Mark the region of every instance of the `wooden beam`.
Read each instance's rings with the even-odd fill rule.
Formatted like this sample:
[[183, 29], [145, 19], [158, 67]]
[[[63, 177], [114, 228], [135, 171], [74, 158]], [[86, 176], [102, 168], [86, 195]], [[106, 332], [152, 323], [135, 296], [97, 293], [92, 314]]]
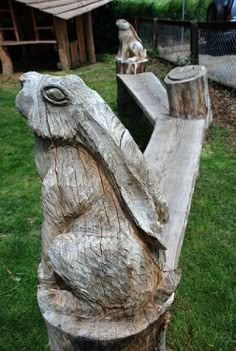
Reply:
[[31, 9], [31, 15], [33, 27], [34, 32], [35, 36], [35, 40], [38, 41], [39, 41], [39, 34], [37, 26], [35, 12], [33, 11], [35, 11], [32, 7]]
[[11, 0], [9, 0], [9, 6], [11, 14], [13, 24], [14, 28], [15, 36], [17, 41], [21, 40], [20, 39], [19, 33], [18, 31], [17, 22], [14, 10], [13, 5]]
[[[0, 45], [0, 60], [2, 63], [2, 74], [6, 76], [11, 76], [9, 75], [13, 74], [13, 66], [12, 61], [7, 51], [4, 47]], [[3, 36], [1, 32], [0, 33], [0, 42], [4, 41], [3, 40]]]
[[66, 71], [70, 69], [71, 65], [70, 59], [69, 44], [68, 32], [67, 27], [67, 23], [66, 21], [59, 18], [54, 17], [54, 23], [55, 33], [57, 41], [58, 47], [58, 52], [60, 61], [61, 69]]
[[77, 16], [76, 19], [76, 27], [77, 35], [79, 50], [80, 62], [81, 64], [85, 64], [87, 59], [86, 56], [85, 40], [84, 25], [84, 20], [83, 16]]
[[85, 36], [86, 42], [86, 46], [89, 63], [93, 64], [96, 63], [96, 59], [94, 41], [93, 35], [92, 16], [91, 12], [89, 12], [84, 15], [85, 21], [85, 31], [86, 35]]
[[29, 40], [27, 41], [5, 41], [1, 42], [0, 40], [0, 45], [5, 46], [13, 46], [30, 45], [37, 45], [44, 44], [48, 45], [49, 44], [53, 44], [53, 45], [57, 44], [57, 41], [55, 40], [43, 40], [35, 41]]
[[79, 66], [79, 55], [78, 46], [78, 42], [79, 41], [75, 40], [69, 43], [70, 49], [71, 65], [72, 68], [75, 68]]

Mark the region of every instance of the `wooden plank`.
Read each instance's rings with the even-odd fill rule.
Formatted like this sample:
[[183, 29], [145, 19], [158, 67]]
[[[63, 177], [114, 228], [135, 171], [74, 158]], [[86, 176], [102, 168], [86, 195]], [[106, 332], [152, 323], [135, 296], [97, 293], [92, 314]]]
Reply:
[[89, 12], [84, 15], [85, 22], [85, 31], [86, 35], [85, 36], [85, 40], [87, 52], [89, 63], [93, 64], [96, 63], [95, 47], [94, 42], [93, 33], [92, 16], [91, 12]]
[[37, 41], [6, 41], [1, 42], [0, 40], [0, 45], [5, 46], [11, 46], [28, 45], [33, 45], [50, 44], [57, 44], [57, 41], [55, 40], [41, 40]]
[[154, 124], [157, 118], [164, 118], [168, 115], [169, 111], [169, 106], [167, 94], [165, 89], [155, 75], [150, 72], [137, 75], [117, 75], [118, 78], [125, 86], [138, 105], [143, 111], [151, 123]]
[[85, 39], [84, 26], [84, 16], [77, 16], [76, 19], [76, 27], [77, 35], [79, 50], [80, 63], [82, 64], [86, 63], [87, 58], [86, 57]]
[[46, 9], [58, 7], [63, 6], [74, 4], [78, 5], [79, 3], [84, 1], [80, 1], [79, 2], [75, 0], [55, 0], [51, 2], [47, 1], [42, 2], [38, 3], [38, 5], [41, 10]]
[[17, 24], [16, 15], [14, 9], [12, 5], [12, 1], [11, 0], [7, 1], [9, 2], [9, 6], [11, 14], [13, 24], [15, 33], [16, 40], [19, 41], [20, 39], [19, 33], [18, 31]]
[[171, 269], [177, 268], [178, 262], [183, 240], [191, 203], [192, 196], [196, 179], [198, 173], [199, 161], [204, 138], [205, 128], [205, 119], [195, 120], [187, 120], [172, 117], [156, 121], [156, 124], [154, 132], [148, 145], [145, 152], [145, 156], [150, 166], [155, 173], [159, 182], [160, 189], [164, 195], [169, 208], [169, 212], [170, 218], [168, 223], [163, 226], [163, 237], [165, 245], [168, 249], [166, 253], [166, 268]]
[[13, 66], [11, 58], [8, 52], [1, 44], [3, 41], [3, 35], [0, 31], [0, 60], [2, 64], [2, 74], [6, 76], [11, 76], [9, 75], [13, 74]]
[[79, 41], [75, 40], [69, 43], [70, 49], [71, 65], [72, 68], [74, 68], [78, 67], [79, 63], [79, 57], [78, 42]]
[[49, 10], [51, 11], [49, 12], [55, 15], [62, 13], [64, 13], [72, 10], [76, 10], [85, 6], [89, 5], [93, 3], [99, 2], [101, 0], [83, 0], [85, 1], [74, 2], [69, 4], [67, 3], [61, 6], [49, 7], [47, 7], [47, 5], [42, 6], [40, 5], [36, 6], [40, 9]]
[[[49, 1], [37, 0], [14, 0], [23, 3], [34, 8], [39, 9], [47, 13], [54, 15], [59, 18], [68, 20], [69, 19], [85, 13], [104, 5], [108, 3], [113, 0], [100, 0], [76, 1], [68, 0], [70, 1], [61, 0], [53, 0]], [[56, 6], [57, 1], [61, 6]]]
[[59, 18], [54, 17], [54, 23], [55, 33], [58, 45], [58, 51], [61, 67], [62, 70], [69, 70], [71, 66], [69, 48], [69, 43], [67, 25], [66, 21]]
[[32, 7], [31, 11], [31, 15], [33, 27], [34, 32], [35, 36], [35, 40], [38, 41], [39, 39], [39, 34], [36, 22], [36, 19], [34, 10]]
[[98, 1], [90, 5], [86, 6], [83, 7], [76, 10], [70, 11], [64, 13], [60, 13], [60, 14], [56, 16], [67, 20], [74, 17], [78, 15], [84, 14], [95, 9], [104, 5], [112, 1], [113, 0], [104, 0], [102, 1]]

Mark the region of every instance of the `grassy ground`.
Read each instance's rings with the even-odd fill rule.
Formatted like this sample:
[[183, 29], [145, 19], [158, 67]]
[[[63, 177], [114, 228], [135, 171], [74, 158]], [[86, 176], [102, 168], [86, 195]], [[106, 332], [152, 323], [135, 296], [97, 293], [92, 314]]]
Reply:
[[[169, 335], [169, 344], [177, 351], [233, 351], [236, 347], [236, 320], [236, 306], [235, 302], [236, 290], [236, 274], [235, 226], [234, 221], [236, 200], [235, 191], [235, 152], [228, 142], [229, 128], [215, 124], [210, 131], [204, 149], [201, 161], [200, 177], [197, 183], [180, 263], [183, 273], [182, 281], [178, 290]], [[40, 185], [34, 163], [34, 141], [23, 118], [15, 111], [14, 102], [18, 88], [15, 80], [0, 82], [0, 135], [1, 139], [0, 148], [1, 161], [0, 170], [0, 318], [0, 351], [24, 350], [31, 351], [47, 350], [47, 334], [36, 301], [36, 288], [37, 282], [36, 273], [40, 252], [40, 227], [41, 223], [40, 200]], [[97, 90], [114, 110], [116, 109], [116, 88], [114, 63], [109, 57], [107, 61], [75, 71], [93, 88]], [[169, 68], [160, 63], [154, 68], [162, 78]], [[136, 140], [144, 138], [143, 134], [135, 131]], [[129, 124], [134, 131], [134, 123]]]

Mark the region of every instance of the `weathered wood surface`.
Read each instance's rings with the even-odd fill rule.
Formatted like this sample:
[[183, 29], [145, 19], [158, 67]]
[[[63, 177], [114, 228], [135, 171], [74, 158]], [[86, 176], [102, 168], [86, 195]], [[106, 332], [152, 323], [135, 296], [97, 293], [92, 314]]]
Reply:
[[12, 61], [10, 57], [6, 48], [5, 48], [1, 45], [3, 41], [3, 36], [1, 32], [0, 33], [0, 60], [2, 64], [2, 74], [5, 76], [10, 76], [13, 72], [13, 66]]
[[165, 197], [169, 207], [169, 222], [163, 226], [163, 237], [167, 248], [166, 255], [165, 269], [177, 269], [179, 257], [182, 246], [193, 194], [196, 178], [198, 173], [200, 157], [204, 139], [205, 131], [205, 119], [193, 120], [186, 120], [178, 118], [175, 119], [171, 118], [164, 120], [157, 119], [153, 135], [145, 151], [145, 156], [147, 161], [159, 180], [160, 187]]
[[[210, 102], [206, 77], [206, 71], [202, 68], [195, 68], [195, 79], [197, 83], [193, 83], [194, 78], [193, 75], [189, 76], [189, 67], [175, 70], [170, 72], [168, 76], [172, 76], [180, 75], [174, 81], [182, 86], [182, 91], [188, 90], [190, 83], [193, 91], [195, 86], [199, 91], [199, 95], [204, 96], [205, 100], [201, 100], [195, 108], [193, 116], [188, 114], [189, 121], [185, 119], [185, 114], [178, 118], [169, 114], [169, 106], [167, 92], [155, 75], [151, 73], [144, 73], [136, 76], [130, 75], [118, 75], [118, 98], [120, 93], [125, 94], [121, 89], [126, 89], [126, 94], [130, 94], [151, 123], [155, 126], [153, 134], [144, 154], [147, 161], [158, 180], [160, 187], [161, 193], [165, 194], [166, 200], [169, 207], [169, 221], [163, 227], [163, 237], [167, 248], [166, 253], [166, 258], [163, 262], [166, 270], [176, 269], [178, 265], [178, 261], [183, 241], [195, 183], [198, 172], [199, 163], [206, 127], [211, 116]], [[178, 96], [178, 100], [172, 98], [171, 103], [176, 109], [180, 105], [185, 112], [190, 104], [191, 97], [187, 91], [186, 93]], [[199, 71], [204, 73], [199, 89]]]
[[84, 16], [81, 15], [76, 17], [76, 26], [78, 43], [79, 51], [80, 62], [82, 65], [86, 63], [87, 59], [86, 55], [85, 40], [84, 22]]
[[[133, 98], [135, 102], [141, 109], [144, 113], [152, 125], [154, 125], [157, 118], [166, 118], [169, 114], [169, 106], [167, 93], [161, 82], [157, 78], [153, 73], [149, 72], [141, 74], [135, 76], [133, 75], [117, 75], [118, 81], [121, 82], [118, 89], [118, 99], [120, 94], [130, 94]], [[122, 91], [125, 90], [125, 92]], [[119, 102], [122, 103], [122, 101]]]
[[148, 61], [147, 56], [147, 52], [143, 47], [141, 39], [138, 36], [134, 28], [130, 23], [123, 19], [116, 20], [116, 25], [118, 28], [119, 45], [119, 49], [118, 54], [116, 58], [116, 63], [117, 73], [124, 74], [137, 74], [142, 73], [146, 71], [146, 65]]
[[170, 108], [170, 115], [174, 117], [179, 117], [188, 119], [195, 118], [205, 118], [207, 115], [207, 121], [208, 125], [210, 124], [212, 119], [210, 101], [208, 88], [207, 73], [205, 66], [193, 65], [189, 65], [191, 66], [178, 67], [172, 70], [165, 78], [165, 82], [167, 89], [168, 96]]
[[54, 351], [116, 350], [125, 351], [164, 351], [166, 326], [168, 319], [166, 315], [174, 299], [174, 292], [179, 281], [178, 272], [162, 270], [165, 247], [161, 227], [168, 219], [168, 211], [160, 193], [158, 183], [148, 168], [144, 157], [130, 135], [111, 110], [98, 94], [87, 87], [78, 76], [55, 77], [32, 72], [22, 75], [23, 88], [17, 98], [17, 108], [28, 118], [28, 125], [36, 137], [36, 163], [42, 182], [42, 204], [43, 212], [42, 241], [42, 256], [38, 273], [39, 277], [38, 300], [41, 311], [48, 327], [50, 343]]
[[58, 51], [60, 62], [61, 69], [66, 71], [70, 69], [71, 65], [70, 55], [69, 46], [69, 40], [68, 35], [67, 22], [64, 20], [59, 18], [53, 17], [54, 22], [55, 32], [57, 40], [58, 47]]
[[59, 18], [67, 20], [77, 16], [93, 10], [108, 3], [113, 0], [46, 0], [48, 1], [42, 0], [14, 0], [25, 4], [32, 7], [53, 15]]
[[39, 41], [34, 40], [20, 41], [16, 41], [10, 40], [12, 41], [6, 40], [7, 41], [3, 40], [5, 41], [0, 42], [1, 45], [6, 46], [13, 46], [30, 45], [34, 45], [51, 44], [55, 44], [58, 42], [55, 40], [37, 40]]
[[85, 27], [84, 27], [86, 35], [85, 34], [85, 39], [87, 51], [87, 54], [89, 63], [93, 64], [96, 63], [95, 47], [94, 42], [93, 31], [92, 14], [93, 13], [89, 12], [84, 15], [84, 19]]

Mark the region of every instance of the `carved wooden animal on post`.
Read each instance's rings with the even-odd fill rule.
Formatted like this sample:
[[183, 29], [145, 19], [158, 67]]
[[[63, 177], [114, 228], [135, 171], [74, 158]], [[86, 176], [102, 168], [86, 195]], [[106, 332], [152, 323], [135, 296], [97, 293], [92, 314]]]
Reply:
[[77, 76], [56, 77], [30, 72], [21, 76], [22, 88], [17, 97], [16, 103], [18, 108], [28, 120], [28, 125], [36, 137], [36, 165], [42, 181], [42, 201], [43, 215], [42, 238], [42, 256], [38, 272], [39, 279], [38, 302], [48, 328], [50, 345], [53, 351], [78, 350], [107, 350], [138, 351], [165, 350], [165, 332], [166, 314], [173, 300], [173, 293], [179, 281], [179, 277], [173, 272], [162, 272], [162, 259], [165, 249], [161, 232], [161, 226], [168, 218], [167, 208], [160, 195], [145, 162], [143, 155], [128, 132], [100, 96], [92, 90]]
[[131, 24], [127, 21], [123, 19], [118, 19], [116, 22], [116, 26], [118, 27], [119, 33], [118, 31], [119, 43], [119, 49], [118, 53], [117, 58], [121, 60], [127, 60], [131, 62], [139, 61], [147, 58], [147, 54], [145, 49], [143, 48], [142, 41], [137, 34], [135, 30]]
[[[142, 40], [140, 39], [132, 25], [124, 19], [119, 19], [116, 21], [116, 25], [119, 31], [118, 33], [119, 43], [119, 49], [118, 54], [116, 58], [117, 62], [117, 65], [123, 68], [118, 69], [118, 73], [135, 73], [133, 74], [144, 72], [146, 67], [147, 57], [147, 53], [142, 44]], [[128, 71], [124, 72], [124, 66], [128, 66]], [[134, 72], [132, 71], [132, 64], [135, 68]]]

